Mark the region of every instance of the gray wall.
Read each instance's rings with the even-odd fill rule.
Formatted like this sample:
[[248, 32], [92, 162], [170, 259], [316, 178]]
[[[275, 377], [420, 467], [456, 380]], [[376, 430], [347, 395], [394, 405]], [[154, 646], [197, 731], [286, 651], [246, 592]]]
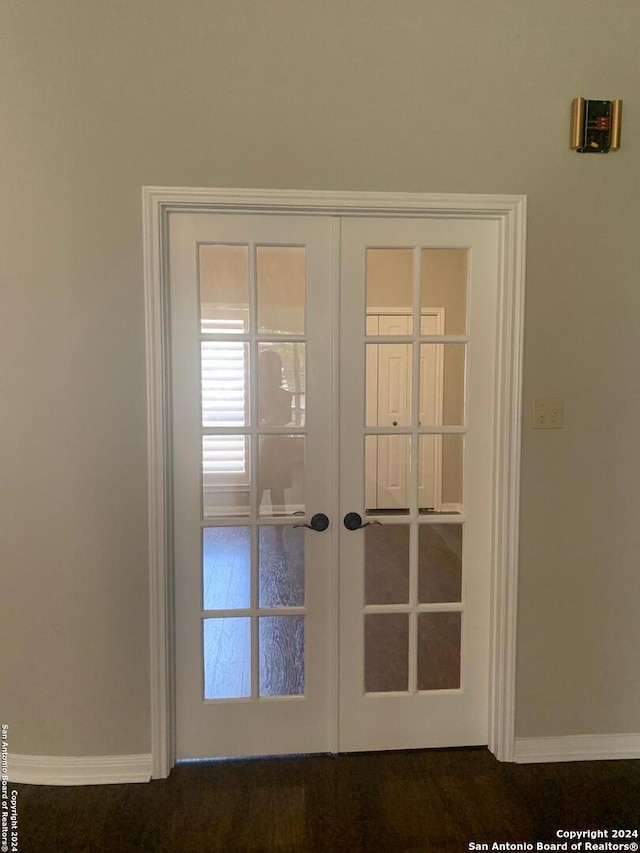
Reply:
[[[287, 0], [4, 0], [0, 7], [0, 207], [1, 521], [0, 718], [11, 725], [12, 752], [59, 755], [134, 753], [149, 751], [145, 384], [140, 189], [142, 185], [219, 186], [529, 194], [530, 204], [525, 365], [517, 732], [520, 736], [640, 732], [640, 602], [638, 464], [640, 300], [638, 251], [640, 62], [637, 57], [640, 4], [634, 0]], [[607, 156], [576, 155], [567, 148], [570, 101], [578, 95], [626, 100], [621, 151]], [[565, 430], [532, 432], [527, 425], [533, 393], [565, 395]]]

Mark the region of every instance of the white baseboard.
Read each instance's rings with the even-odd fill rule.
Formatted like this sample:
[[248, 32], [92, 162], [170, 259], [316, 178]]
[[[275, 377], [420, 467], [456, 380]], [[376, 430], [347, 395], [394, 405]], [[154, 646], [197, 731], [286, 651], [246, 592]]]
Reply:
[[8, 776], [10, 781], [16, 783], [48, 785], [80, 785], [119, 784], [151, 781], [152, 759], [151, 754], [75, 757], [63, 757], [8, 754]]
[[640, 759], [640, 734], [614, 734], [612, 735], [584, 735], [538, 738], [516, 738], [515, 742], [514, 759], [515, 763], [530, 763], [608, 760], [615, 759]]

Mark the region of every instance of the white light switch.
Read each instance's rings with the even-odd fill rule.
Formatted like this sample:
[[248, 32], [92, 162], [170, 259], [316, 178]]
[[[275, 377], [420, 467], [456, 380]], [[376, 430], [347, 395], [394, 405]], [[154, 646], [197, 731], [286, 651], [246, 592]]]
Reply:
[[532, 428], [557, 429], [562, 428], [563, 424], [563, 397], [538, 396], [533, 398]]

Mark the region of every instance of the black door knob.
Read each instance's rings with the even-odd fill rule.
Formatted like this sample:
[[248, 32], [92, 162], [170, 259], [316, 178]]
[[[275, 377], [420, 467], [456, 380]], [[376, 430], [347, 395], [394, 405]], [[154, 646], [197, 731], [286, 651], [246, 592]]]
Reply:
[[309, 524], [296, 524], [292, 526], [295, 528], [303, 527], [311, 529], [317, 532], [322, 532], [328, 528], [330, 524], [328, 516], [323, 513], [317, 513], [312, 516]]
[[343, 521], [345, 528], [351, 531], [357, 530], [370, 525], [380, 525], [382, 522], [374, 521], [370, 521], [363, 523], [360, 515], [354, 511], [346, 514]]

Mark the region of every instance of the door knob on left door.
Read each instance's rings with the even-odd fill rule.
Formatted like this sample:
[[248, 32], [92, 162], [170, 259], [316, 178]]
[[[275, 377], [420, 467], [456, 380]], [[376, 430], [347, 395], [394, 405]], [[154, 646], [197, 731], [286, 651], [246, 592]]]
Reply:
[[309, 524], [296, 524], [292, 526], [295, 528], [303, 527], [311, 529], [317, 532], [322, 532], [328, 528], [330, 524], [328, 516], [323, 513], [317, 513], [312, 516]]

